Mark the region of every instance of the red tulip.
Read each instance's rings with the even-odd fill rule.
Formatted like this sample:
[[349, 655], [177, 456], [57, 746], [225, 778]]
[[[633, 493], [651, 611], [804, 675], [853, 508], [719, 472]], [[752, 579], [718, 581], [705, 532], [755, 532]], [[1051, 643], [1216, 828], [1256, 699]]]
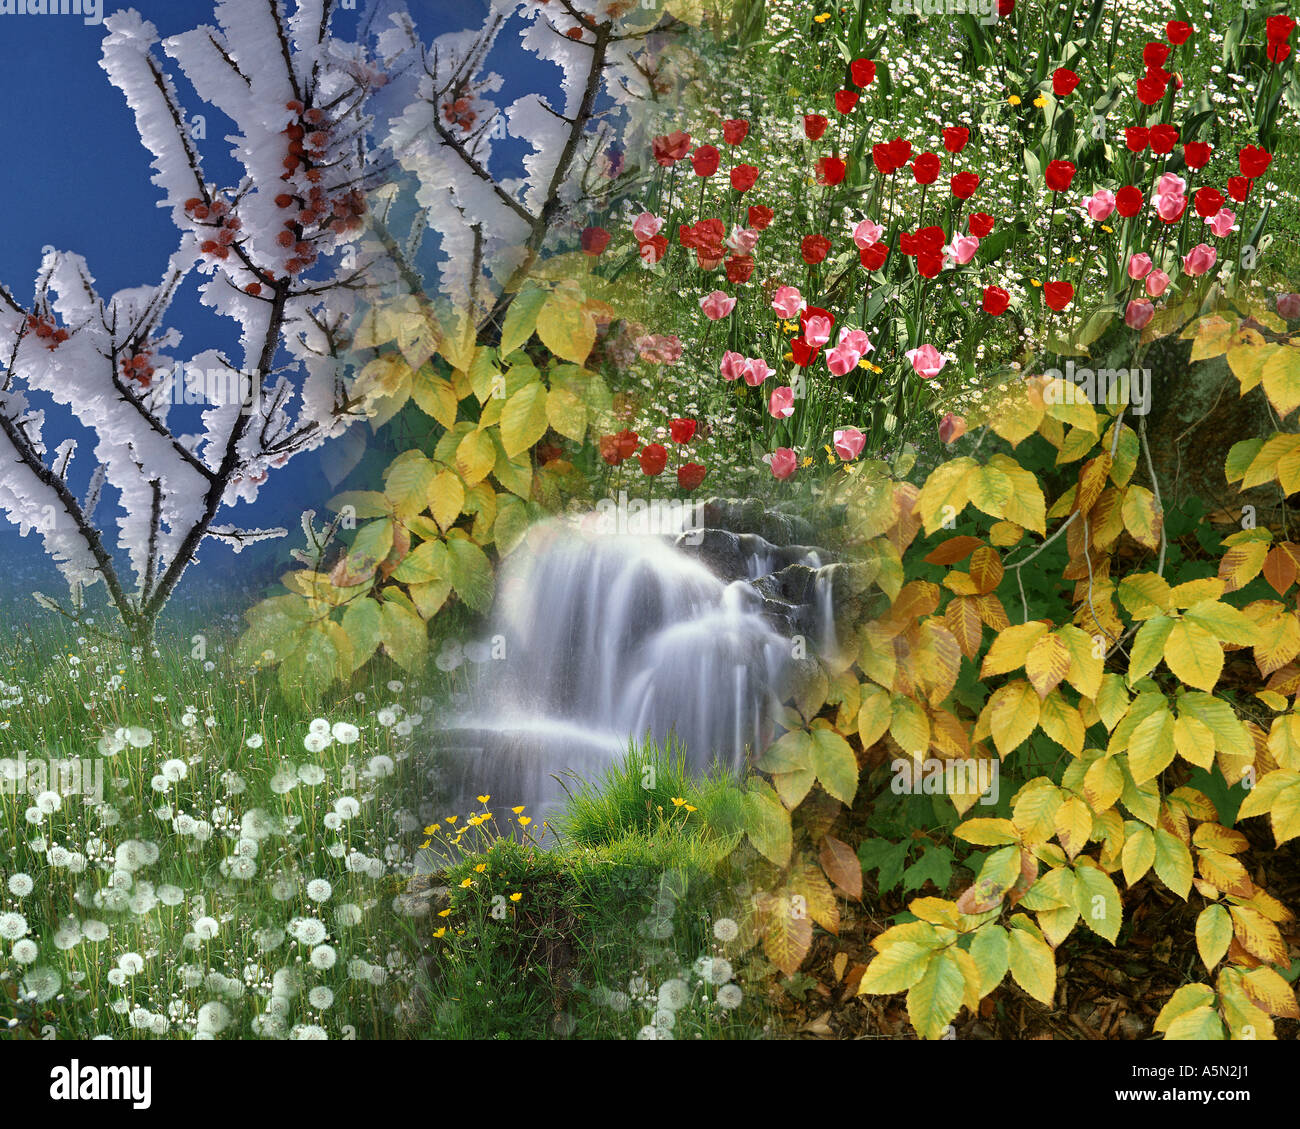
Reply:
[[662, 234], [657, 234], [647, 240], [639, 241], [639, 255], [643, 262], [652, 266], [661, 261], [667, 252], [667, 238]]
[[864, 58], [860, 58], [853, 61], [850, 65], [850, 76], [853, 83], [860, 87], [865, 87], [873, 83], [876, 73], [876, 65], [874, 61]]
[[678, 485], [684, 490], [691, 491], [697, 488], [704, 480], [707, 474], [707, 468], [701, 464], [692, 462], [681, 465], [677, 470]]
[[880, 142], [872, 145], [872, 159], [878, 171], [884, 176], [892, 175], [900, 166], [894, 162], [894, 153], [891, 145], [886, 142]]
[[1050, 308], [1058, 312], [1063, 310], [1071, 303], [1074, 293], [1074, 288], [1070, 283], [1063, 281], [1046, 282], [1043, 288], [1045, 301]]
[[1224, 196], [1217, 189], [1210, 187], [1203, 187], [1195, 193], [1194, 200], [1195, 209], [1202, 218], [1209, 218], [1217, 214], [1223, 207], [1225, 200]]
[[725, 270], [728, 280], [735, 284], [744, 284], [750, 279], [755, 268], [755, 260], [751, 254], [732, 254], [725, 259]]
[[964, 200], [972, 196], [979, 186], [980, 180], [979, 176], [969, 171], [963, 171], [953, 176], [950, 181], [952, 195], [958, 199]]
[[818, 114], [804, 115], [804, 124], [805, 134], [808, 139], [815, 141], [820, 139], [824, 133], [829, 123], [828, 119]]
[[1141, 190], [1133, 186], [1126, 186], [1116, 191], [1116, 210], [1123, 218], [1131, 218], [1137, 215], [1143, 205], [1143, 196]]
[[601, 438], [599, 444], [602, 458], [611, 465], [618, 465], [635, 452], [638, 442], [637, 433], [629, 430], [625, 430], [613, 435], [608, 435]]
[[663, 445], [655, 443], [645, 446], [638, 456], [642, 471], [647, 476], [657, 476], [665, 469], [667, 458], [667, 450]]
[[1187, 142], [1183, 149], [1184, 161], [1188, 168], [1197, 172], [1208, 164], [1213, 148], [1206, 142]]
[[1155, 41], [1147, 42], [1143, 51], [1143, 61], [1145, 66], [1149, 68], [1157, 67], [1162, 68], [1168, 57], [1171, 49], [1168, 45]]
[[1180, 46], [1190, 37], [1194, 29], [1190, 24], [1182, 21], [1175, 20], [1166, 23], [1166, 35], [1169, 42], [1175, 46]]
[[1053, 92], [1059, 98], [1065, 97], [1073, 92], [1080, 82], [1079, 76], [1073, 71], [1068, 68], [1059, 68], [1053, 72]]
[[998, 11], [999, 17], [1005, 17], [1009, 16], [1014, 12], [1015, 6], [1015, 0], [998, 0]]
[[1147, 127], [1139, 126], [1125, 127], [1125, 139], [1128, 150], [1136, 153], [1144, 151], [1148, 146], [1150, 139], [1150, 132]]
[[1237, 202], [1245, 202], [1248, 196], [1251, 182], [1249, 178], [1241, 176], [1230, 177], [1227, 183], [1228, 195]]
[[968, 219], [968, 229], [970, 233], [978, 238], [985, 238], [993, 229], [995, 222], [994, 217], [984, 212], [974, 212]]
[[1171, 125], [1164, 123], [1160, 123], [1150, 129], [1150, 143], [1152, 152], [1157, 155], [1168, 155], [1178, 143], [1179, 135], [1178, 129]]
[[986, 287], [983, 294], [982, 307], [985, 312], [995, 317], [1005, 312], [1009, 305], [1010, 295], [1005, 289], [991, 285]]
[[910, 142], [898, 136], [889, 144], [895, 167], [900, 168], [910, 160], [912, 155], [912, 146]]
[[860, 250], [860, 261], [863, 267], [869, 271], [879, 270], [885, 262], [889, 252], [889, 246], [883, 242], [877, 242]]
[[1148, 75], [1137, 80], [1136, 91], [1139, 101], [1148, 106], [1155, 105], [1164, 97], [1167, 89], [1168, 80]]
[[669, 425], [671, 437], [677, 444], [685, 444], [693, 438], [697, 428], [697, 421], [690, 419], [680, 418], [671, 420]]
[[942, 132], [943, 143], [946, 150], [955, 154], [960, 153], [968, 143], [970, 138], [970, 131], [964, 127], [945, 127]]
[[838, 185], [844, 180], [846, 173], [846, 163], [837, 157], [823, 157], [816, 163], [816, 179], [819, 184], [830, 186]]
[[734, 146], [740, 144], [746, 139], [751, 124], [746, 119], [729, 119], [723, 122], [723, 135], [725, 143]]
[[834, 94], [834, 101], [836, 109], [841, 115], [847, 115], [855, 108], [860, 96], [857, 92], [841, 89]]
[[696, 175], [705, 178], [710, 177], [715, 174], [719, 166], [720, 156], [719, 150], [711, 145], [704, 145], [696, 148], [691, 157], [692, 166]]
[[1055, 192], [1068, 190], [1076, 171], [1074, 164], [1068, 161], [1052, 160], [1048, 165], [1045, 171], [1045, 177], [1048, 188]]
[[916, 261], [918, 271], [924, 278], [934, 278], [940, 273], [943, 267], [943, 256], [936, 252], [924, 250], [917, 254]]
[[1267, 151], [1260, 147], [1251, 145], [1247, 145], [1239, 151], [1239, 167], [1242, 176], [1252, 179], [1259, 177], [1267, 170], [1273, 158]]
[[652, 142], [652, 150], [654, 158], [659, 165], [668, 167], [685, 157], [690, 145], [690, 134], [680, 131], [676, 131], [667, 135], [654, 138]]
[[747, 164], [741, 164], [732, 168], [730, 172], [730, 181], [733, 188], [739, 193], [743, 193], [753, 187], [760, 175], [757, 167]]
[[831, 245], [830, 240], [821, 234], [810, 234], [803, 239], [801, 245], [801, 256], [808, 265], [815, 265], [824, 260], [829, 252]]
[[938, 177], [941, 167], [941, 161], [937, 154], [931, 152], [927, 152], [919, 155], [912, 164], [913, 175], [917, 184], [924, 185], [932, 184]]
[[602, 227], [595, 226], [585, 228], [581, 234], [580, 245], [583, 252], [594, 257], [599, 256], [605, 250], [611, 239], [611, 234]]
[[816, 358], [820, 351], [819, 347], [812, 346], [801, 336], [792, 339], [790, 344], [794, 364], [800, 367], [808, 367]]
[[774, 217], [773, 209], [759, 205], [750, 205], [747, 212], [748, 226], [753, 229], [761, 231], [766, 229], [771, 223]]

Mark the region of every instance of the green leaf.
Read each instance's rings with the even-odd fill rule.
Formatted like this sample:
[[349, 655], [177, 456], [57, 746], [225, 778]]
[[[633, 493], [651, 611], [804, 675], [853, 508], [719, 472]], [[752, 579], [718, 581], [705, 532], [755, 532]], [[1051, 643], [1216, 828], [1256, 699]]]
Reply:
[[1122, 911], [1120, 895], [1112, 880], [1102, 871], [1096, 867], [1081, 865], [1075, 870], [1076, 896], [1080, 917], [1087, 927], [1113, 944], [1117, 938], [1122, 918]]
[[743, 821], [745, 830], [756, 850], [775, 865], [782, 868], [789, 862], [792, 846], [792, 833], [790, 815], [769, 783], [758, 778], [751, 778], [749, 788], [743, 799]]
[[525, 385], [513, 394], [506, 403], [501, 413], [500, 431], [503, 447], [508, 457], [513, 458], [534, 446], [546, 431], [548, 425], [547, 406], [547, 391], [539, 380]]
[[1044, 940], [1023, 928], [1016, 928], [1009, 931], [1010, 946], [1009, 965], [1013, 978], [1021, 988], [1044, 1005], [1051, 1006], [1055, 996], [1056, 970], [1054, 953]]
[[1193, 862], [1189, 851], [1179, 838], [1162, 828], [1158, 827], [1154, 830], [1156, 850], [1155, 869], [1158, 877], [1169, 889], [1185, 900], [1190, 890], [1193, 874]]
[[858, 765], [852, 749], [844, 738], [832, 730], [824, 728], [812, 729], [811, 766], [823, 788], [832, 796], [847, 805], [851, 805], [858, 786]]
[[1195, 927], [1196, 944], [1200, 955], [1207, 968], [1211, 973], [1227, 952], [1233, 936], [1233, 928], [1230, 915], [1224, 907], [1216, 903], [1208, 906], [1198, 915]]
[[961, 1007], [964, 995], [965, 979], [958, 964], [945, 953], [940, 952], [933, 955], [920, 979], [908, 991], [907, 1002], [908, 1014], [914, 1028], [923, 1038], [933, 1040], [942, 1038]]
[[909, 941], [897, 941], [886, 946], [869, 964], [860, 984], [858, 994], [890, 994], [908, 990], [924, 976], [931, 960], [936, 954], [933, 948]]
[[447, 542], [447, 576], [459, 597], [473, 610], [482, 612], [487, 610], [491, 603], [494, 587], [492, 566], [483, 550], [471, 541], [457, 537]]
[[507, 311], [502, 330], [499, 346], [500, 354], [504, 358], [521, 346], [531, 337], [537, 324], [539, 314], [548, 296], [547, 290], [528, 285], [518, 292]]
[[418, 672], [427, 652], [428, 637], [426, 622], [407, 607], [395, 601], [386, 600], [380, 609], [380, 632], [385, 649], [396, 662], [409, 672]]
[[381, 642], [381, 617], [379, 604], [368, 596], [348, 603], [342, 618], [342, 629], [351, 641], [353, 670], [357, 669], [371, 657]]
[[990, 922], [979, 928], [972, 939], [970, 951], [980, 975], [979, 993], [982, 998], [997, 987], [1009, 970], [1010, 939], [1006, 930], [996, 923]]

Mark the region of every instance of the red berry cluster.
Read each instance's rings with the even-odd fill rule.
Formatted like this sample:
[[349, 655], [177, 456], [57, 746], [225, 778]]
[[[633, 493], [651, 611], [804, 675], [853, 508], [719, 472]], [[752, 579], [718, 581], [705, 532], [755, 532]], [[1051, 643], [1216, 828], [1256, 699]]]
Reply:
[[470, 108], [470, 99], [466, 97], [461, 97], [443, 104], [442, 109], [444, 117], [449, 124], [467, 132], [471, 129], [477, 117], [477, 113]]
[[69, 333], [65, 328], [57, 327], [53, 315], [42, 315], [30, 314], [27, 319], [27, 327], [39, 338], [47, 340], [47, 348], [53, 350], [60, 344], [68, 339]]
[[367, 202], [358, 188], [331, 198], [320, 185], [321, 171], [320, 165], [330, 142], [330, 126], [323, 111], [318, 108], [306, 108], [298, 99], [286, 103], [286, 108], [298, 116], [298, 120], [289, 124], [282, 132], [288, 141], [282, 180], [291, 180], [300, 168], [310, 186], [304, 193], [283, 192], [275, 197], [277, 208], [294, 211], [283, 223], [283, 229], [277, 236], [278, 245], [293, 252], [284, 265], [288, 275], [297, 274], [311, 266], [319, 256], [313, 244], [315, 237], [326, 232], [343, 233], [360, 229]]
[[184, 210], [198, 225], [212, 229], [214, 238], [204, 240], [200, 245], [201, 253], [223, 260], [228, 258], [230, 245], [234, 242], [241, 227], [241, 220], [231, 213], [229, 205], [220, 200], [208, 204], [199, 198], [190, 198], [184, 202]]
[[143, 390], [150, 387], [155, 369], [151, 364], [149, 355], [147, 351], [141, 351], [133, 356], [124, 358], [119, 362], [123, 378], [136, 381]]

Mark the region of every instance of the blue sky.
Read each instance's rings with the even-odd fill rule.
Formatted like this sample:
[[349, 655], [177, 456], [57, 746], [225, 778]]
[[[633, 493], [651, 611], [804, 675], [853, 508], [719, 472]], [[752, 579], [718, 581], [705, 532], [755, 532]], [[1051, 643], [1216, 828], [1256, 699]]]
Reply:
[[[156, 206], [158, 191], [149, 181], [151, 156], [140, 144], [130, 111], [99, 65], [103, 26], [88, 25], [78, 16], [0, 16], [0, 95], [6, 110], [0, 117], [0, 143], [10, 175], [0, 182], [0, 280], [22, 301], [28, 301], [43, 251], [48, 246], [83, 254], [103, 294], [157, 280], [178, 237], [166, 212]], [[318, 508], [332, 492], [313, 453], [294, 461], [286, 472], [273, 476], [255, 507], [240, 506], [237, 519], [246, 526], [286, 525], [291, 536], [258, 554], [246, 549], [237, 572], [261, 582], [280, 571], [267, 567], [301, 541], [298, 520], [304, 507]], [[0, 581], [0, 607], [27, 596], [35, 581], [52, 594], [63, 596], [62, 583], [32, 537], [23, 542], [0, 522], [0, 554], [6, 560], [8, 580]], [[186, 335], [181, 357], [212, 347], [233, 349], [232, 324], [201, 308], [192, 289], [174, 305], [172, 323]], [[546, 91], [554, 85], [555, 67], [522, 52], [504, 36], [489, 64], [506, 76], [506, 102], [531, 89]], [[411, 9], [427, 42], [439, 33], [478, 25], [487, 7], [486, 0], [411, 0]], [[165, 36], [214, 20], [211, 0], [135, 0], [133, 6]], [[232, 183], [237, 173], [224, 140], [229, 124], [215, 109], [208, 116], [206, 141], [199, 142], [209, 174]], [[232, 573], [230, 551], [210, 541], [181, 585], [209, 587]], [[499, 150], [501, 175], [519, 175], [522, 146]], [[340, 10], [334, 28], [344, 38], [353, 35], [360, 12]], [[191, 114], [205, 110], [180, 76], [175, 75], [182, 100]], [[51, 413], [45, 431], [51, 447], [65, 436]], [[82, 445], [82, 476], [89, 476], [89, 447]], [[106, 0], [105, 13], [122, 6]]]

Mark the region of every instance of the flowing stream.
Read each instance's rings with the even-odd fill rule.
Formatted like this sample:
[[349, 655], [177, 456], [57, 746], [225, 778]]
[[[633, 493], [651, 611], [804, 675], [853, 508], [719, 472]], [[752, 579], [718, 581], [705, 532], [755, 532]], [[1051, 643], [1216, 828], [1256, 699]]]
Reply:
[[[772, 613], [774, 607], [806, 615], [808, 633], [833, 643], [830, 585], [820, 571], [821, 557], [806, 546], [777, 546], [756, 535], [686, 529], [670, 535], [594, 533], [558, 520], [533, 531], [527, 543], [507, 560], [489, 633], [501, 657], [480, 663], [466, 700], [442, 729], [437, 740], [443, 790], [466, 805], [485, 792], [506, 807], [525, 802], [539, 825], [561, 807], [566, 795], [556, 776], [596, 780], [628, 753], [630, 741], [674, 742], [692, 769], [702, 774], [716, 763], [737, 773], [772, 740], [773, 720], [792, 657], [791, 620]], [[780, 568], [805, 574], [806, 607], [778, 603], [772, 572]], [[719, 565], [718, 542], [734, 549]]]

